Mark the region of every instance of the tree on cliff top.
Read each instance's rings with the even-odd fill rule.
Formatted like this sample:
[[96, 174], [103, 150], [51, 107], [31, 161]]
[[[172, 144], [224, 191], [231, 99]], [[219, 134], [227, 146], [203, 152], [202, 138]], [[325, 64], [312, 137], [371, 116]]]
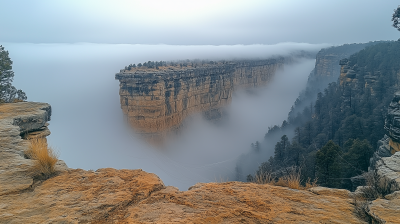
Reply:
[[14, 74], [12, 70], [12, 62], [10, 58], [9, 59], [9, 55], [8, 51], [5, 51], [3, 46], [1, 44], [0, 47], [0, 103], [5, 102], [7, 102], [22, 101], [27, 99], [26, 95], [22, 90], [18, 90], [11, 84], [13, 80]]
[[395, 10], [394, 11], [392, 18], [393, 24], [391, 25], [395, 28], [399, 31], [400, 31], [400, 6], [397, 6], [399, 7]]

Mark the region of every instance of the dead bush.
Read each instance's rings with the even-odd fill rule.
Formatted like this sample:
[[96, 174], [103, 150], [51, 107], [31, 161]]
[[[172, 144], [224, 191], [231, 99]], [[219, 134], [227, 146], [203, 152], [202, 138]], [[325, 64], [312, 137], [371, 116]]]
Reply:
[[34, 163], [31, 171], [34, 177], [47, 179], [48, 178], [55, 174], [56, 170], [55, 169], [55, 165], [58, 161], [58, 157], [57, 153], [55, 153], [53, 149], [49, 147], [45, 138], [36, 138], [30, 140], [29, 148], [25, 152], [26, 158], [32, 159]]
[[365, 177], [366, 182], [366, 186], [360, 188], [360, 193], [361, 195], [365, 200], [372, 201], [379, 198], [382, 198], [387, 195], [392, 193], [398, 189], [397, 183], [393, 180], [389, 180], [388, 178], [380, 176], [375, 172], [367, 172], [362, 175]]
[[374, 200], [379, 198], [383, 198], [387, 195], [390, 194], [399, 189], [396, 182], [385, 177], [380, 176], [375, 171], [371, 171], [363, 174], [364, 178], [365, 178], [366, 186], [362, 186], [358, 187], [353, 197], [354, 201], [355, 210], [357, 215], [364, 220], [369, 223], [375, 223], [379, 224], [381, 223], [385, 223], [384, 221], [369, 212], [369, 204]]
[[317, 185], [317, 180], [311, 181], [310, 177], [305, 183], [304, 186], [300, 183], [302, 182], [301, 177], [301, 168], [297, 167], [292, 167], [286, 170], [286, 175], [284, 175], [278, 178], [275, 178], [273, 174], [269, 172], [265, 172], [261, 173], [255, 175], [254, 182], [260, 184], [269, 184], [277, 186], [288, 187], [294, 189], [308, 189], [312, 187], [316, 187]]

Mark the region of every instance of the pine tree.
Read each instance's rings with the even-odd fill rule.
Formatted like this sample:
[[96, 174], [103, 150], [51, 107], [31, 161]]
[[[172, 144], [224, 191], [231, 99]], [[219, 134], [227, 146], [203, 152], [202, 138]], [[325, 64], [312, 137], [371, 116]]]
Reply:
[[317, 152], [316, 157], [316, 161], [317, 175], [321, 184], [322, 184], [328, 187], [340, 187], [340, 180], [337, 179], [341, 176], [340, 161], [340, 157], [341, 151], [340, 147], [331, 140]]
[[11, 84], [13, 80], [14, 74], [12, 70], [12, 63], [13, 63], [9, 57], [9, 55], [8, 51], [5, 51], [3, 46], [1, 44], [0, 46], [0, 103], [4, 102], [23, 101], [27, 99], [26, 95], [22, 90], [18, 90]]

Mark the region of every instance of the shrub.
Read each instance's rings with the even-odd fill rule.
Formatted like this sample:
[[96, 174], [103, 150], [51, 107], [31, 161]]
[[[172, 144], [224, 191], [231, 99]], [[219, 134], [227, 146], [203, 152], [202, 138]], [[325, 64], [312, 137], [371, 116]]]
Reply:
[[353, 197], [356, 214], [361, 218], [370, 223], [386, 223], [378, 217], [371, 213], [370, 214], [369, 205], [374, 199], [383, 198], [387, 195], [392, 193], [397, 190], [399, 190], [399, 187], [395, 181], [379, 175], [375, 171], [371, 171], [363, 174], [366, 182], [366, 186], [362, 186], [358, 187]]
[[297, 167], [292, 167], [289, 169], [287, 169], [286, 173], [287, 174], [280, 177], [276, 180], [273, 175], [272, 173], [268, 172], [259, 173], [254, 176], [256, 177], [252, 179], [255, 183], [262, 184], [269, 184], [277, 186], [288, 187], [294, 189], [308, 189], [317, 186], [316, 181], [317, 183], [317, 179], [315, 179], [312, 183], [310, 177], [306, 182], [304, 187], [301, 183], [301, 169]]
[[47, 179], [56, 173], [55, 166], [58, 160], [58, 156], [52, 148], [48, 147], [47, 142], [45, 138], [36, 138], [30, 140], [30, 144], [28, 150], [25, 151], [25, 155], [26, 157], [34, 160], [34, 164], [31, 170], [34, 177]]
[[365, 200], [372, 201], [379, 198], [383, 198], [387, 195], [392, 193], [398, 189], [397, 183], [393, 180], [389, 180], [388, 178], [380, 176], [375, 172], [370, 171], [363, 174], [364, 177], [366, 181], [366, 186], [361, 187], [360, 190], [361, 197]]

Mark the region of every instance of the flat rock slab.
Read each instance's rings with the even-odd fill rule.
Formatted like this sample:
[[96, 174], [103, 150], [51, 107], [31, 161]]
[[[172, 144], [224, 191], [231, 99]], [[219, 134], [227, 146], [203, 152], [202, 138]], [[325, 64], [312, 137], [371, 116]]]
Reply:
[[155, 175], [139, 170], [117, 170], [109, 168], [97, 170], [96, 172], [80, 170], [69, 170], [56, 177], [47, 180], [31, 191], [18, 194], [11, 194], [0, 197], [0, 220], [5, 223], [120, 223], [255, 223], [365, 223], [357, 218], [351, 199], [343, 197], [342, 192], [329, 195], [328, 191], [319, 190], [325, 195], [318, 195], [308, 191], [298, 190], [268, 185], [260, 185], [252, 183], [232, 182], [199, 184], [187, 191], [181, 191], [173, 187], [165, 187], [160, 179]]
[[[140, 170], [127, 170], [101, 169], [94, 172], [81, 170], [77, 169], [64, 172], [58, 176], [52, 178], [45, 181], [39, 186], [30, 191], [19, 194], [11, 194], [0, 197], [0, 220], [4, 223], [67, 223], [90, 222], [97, 223], [103, 220], [109, 220], [110, 215], [114, 215], [115, 211], [124, 211], [126, 207], [137, 205], [138, 202], [149, 197], [152, 192], [161, 190], [165, 187], [162, 182], [156, 175], [147, 173]], [[116, 215], [115, 219], [122, 218]]]
[[400, 224], [400, 191], [398, 191], [388, 196], [387, 195], [385, 199], [378, 199], [372, 202], [369, 206], [369, 213], [374, 216], [379, 218], [382, 220], [386, 221], [386, 223]]

